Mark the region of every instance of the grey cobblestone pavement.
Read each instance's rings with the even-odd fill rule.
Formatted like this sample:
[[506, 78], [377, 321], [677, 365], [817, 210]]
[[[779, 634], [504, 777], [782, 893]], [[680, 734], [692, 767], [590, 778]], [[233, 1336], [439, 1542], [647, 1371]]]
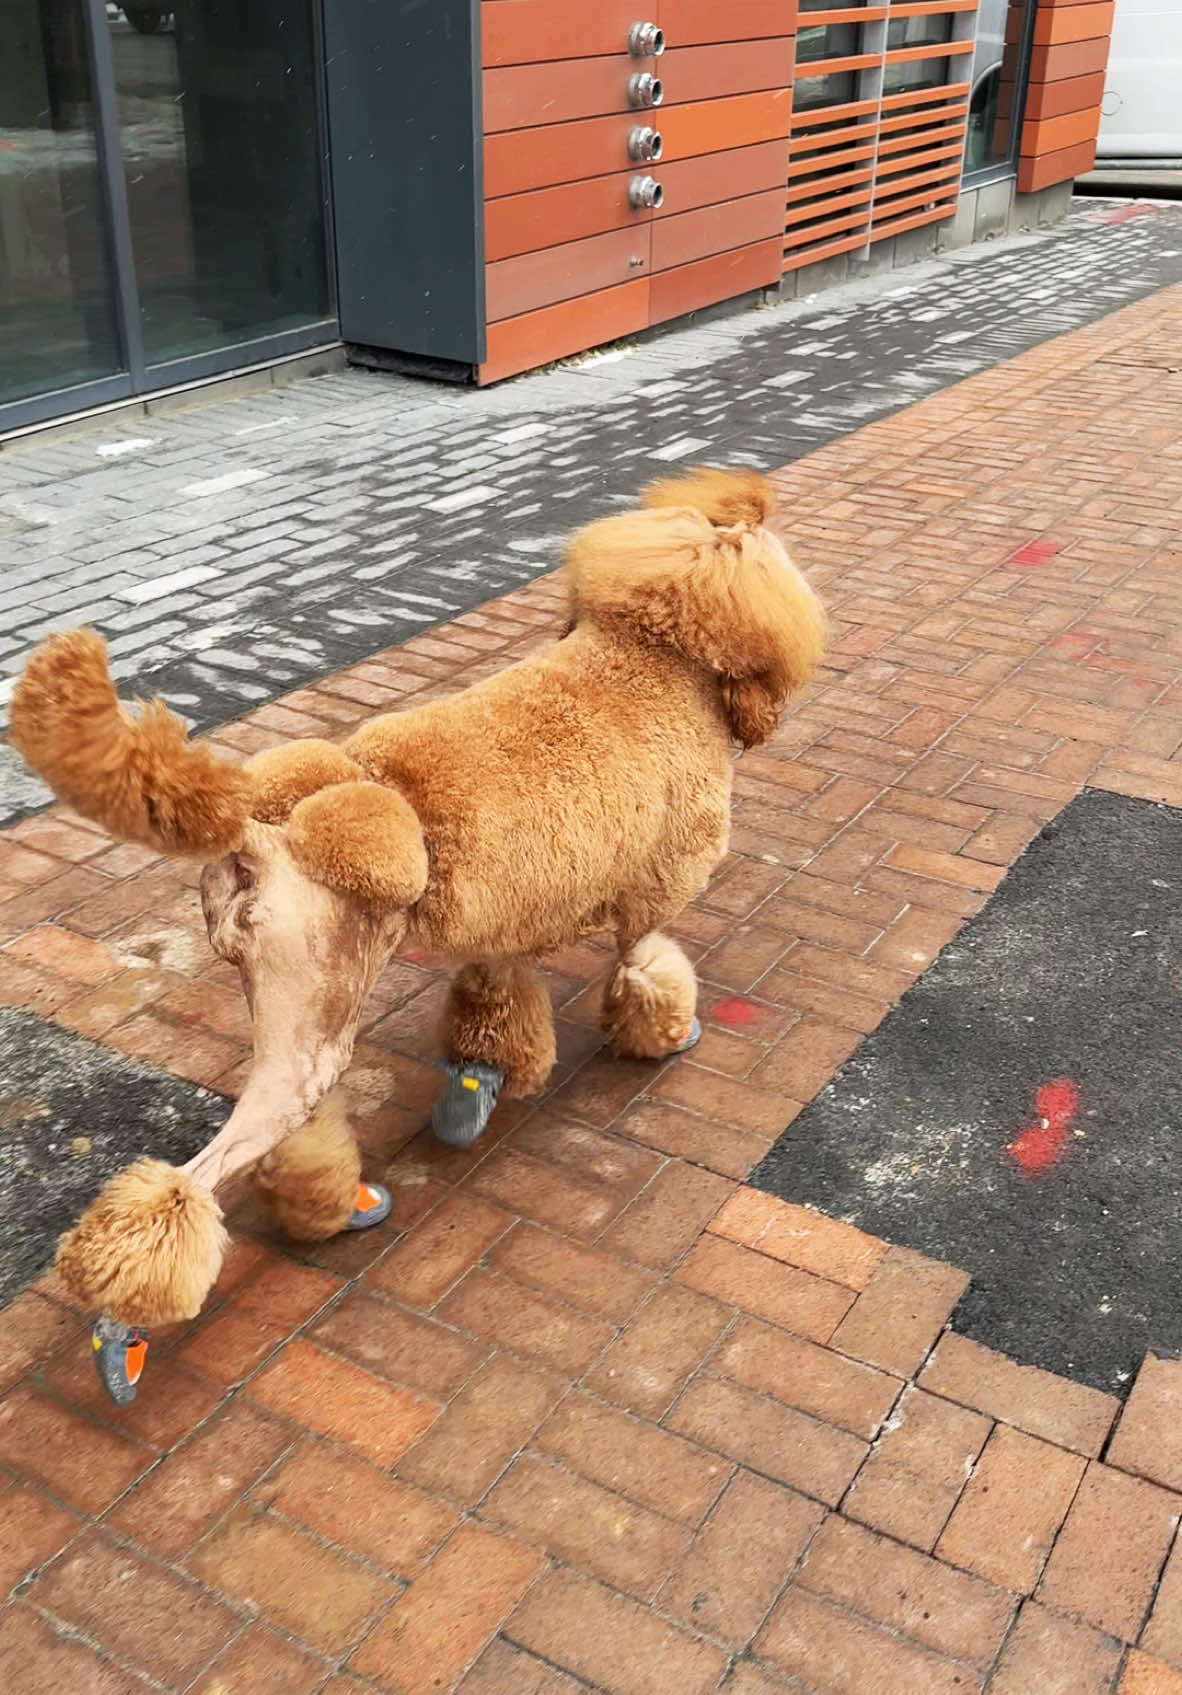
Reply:
[[[301, 684], [383, 649], [552, 568], [570, 529], [632, 498], [643, 481], [685, 461], [773, 466], [1182, 278], [1182, 206], [1088, 202], [1056, 229], [962, 251], [812, 297], [740, 314], [548, 369], [480, 393], [355, 370], [156, 415], [101, 419], [83, 434], [17, 443], [0, 454], [0, 714], [27, 654], [46, 633], [88, 622], [109, 639], [116, 676], [133, 679], [135, 694], [159, 693], [199, 729], [208, 729]], [[0, 744], [0, 824], [44, 804], [48, 797]]]

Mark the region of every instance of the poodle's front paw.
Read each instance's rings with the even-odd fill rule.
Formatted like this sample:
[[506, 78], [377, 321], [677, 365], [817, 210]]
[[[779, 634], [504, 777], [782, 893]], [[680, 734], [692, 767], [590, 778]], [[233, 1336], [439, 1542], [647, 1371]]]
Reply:
[[136, 1398], [137, 1387], [145, 1364], [147, 1349], [146, 1334], [139, 1327], [127, 1325], [104, 1314], [97, 1321], [92, 1336], [92, 1346], [97, 1370], [104, 1388], [114, 1403], [121, 1408], [130, 1405]]
[[360, 1181], [357, 1186], [355, 1206], [344, 1227], [348, 1231], [358, 1231], [368, 1229], [384, 1221], [392, 1210], [393, 1200], [390, 1190], [380, 1184]]
[[462, 1150], [470, 1149], [485, 1130], [496, 1105], [504, 1074], [497, 1068], [476, 1062], [468, 1065], [451, 1064], [446, 1067], [447, 1085], [435, 1105], [432, 1115], [432, 1128], [436, 1137], [447, 1146]]
[[695, 1015], [691, 1020], [688, 1030], [678, 1044], [671, 1051], [668, 1057], [673, 1057], [688, 1052], [697, 1046], [701, 1039], [702, 1033], [702, 1025]]

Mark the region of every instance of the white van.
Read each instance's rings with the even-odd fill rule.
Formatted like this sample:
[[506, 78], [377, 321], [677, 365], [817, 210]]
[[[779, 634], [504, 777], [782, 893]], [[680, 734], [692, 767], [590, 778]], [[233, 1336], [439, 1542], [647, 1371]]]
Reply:
[[1117, 0], [1103, 101], [1097, 161], [1158, 159], [1182, 161], [1182, 0]]

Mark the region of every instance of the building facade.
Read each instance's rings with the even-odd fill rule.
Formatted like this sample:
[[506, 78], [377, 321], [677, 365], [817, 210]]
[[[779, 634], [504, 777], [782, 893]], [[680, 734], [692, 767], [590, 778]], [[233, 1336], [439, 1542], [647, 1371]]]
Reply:
[[1111, 0], [648, 0], [436, 0], [417, 6], [360, 0], [0, 0], [0, 432], [345, 341], [356, 360], [484, 384], [736, 297], [817, 283], [840, 270], [978, 237], [1049, 211], [1038, 201], [1092, 166], [1113, 10]]

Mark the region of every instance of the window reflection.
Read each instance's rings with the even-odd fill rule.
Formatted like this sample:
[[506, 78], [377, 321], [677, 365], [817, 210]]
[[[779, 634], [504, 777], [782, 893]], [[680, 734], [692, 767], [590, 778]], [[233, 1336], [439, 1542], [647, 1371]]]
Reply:
[[86, 34], [79, 0], [5, 0], [0, 79], [0, 402], [110, 376], [120, 370], [121, 356], [104, 225]]
[[107, 6], [145, 355], [149, 365], [301, 326], [327, 315], [329, 306], [310, 0], [176, 0], [173, 11], [132, 0], [120, 10]]
[[1020, 110], [1019, 73], [1029, 27], [1032, 0], [981, 0], [972, 70], [972, 88], [965, 165], [966, 174], [1012, 163], [1017, 153], [1018, 132], [1015, 119]]

